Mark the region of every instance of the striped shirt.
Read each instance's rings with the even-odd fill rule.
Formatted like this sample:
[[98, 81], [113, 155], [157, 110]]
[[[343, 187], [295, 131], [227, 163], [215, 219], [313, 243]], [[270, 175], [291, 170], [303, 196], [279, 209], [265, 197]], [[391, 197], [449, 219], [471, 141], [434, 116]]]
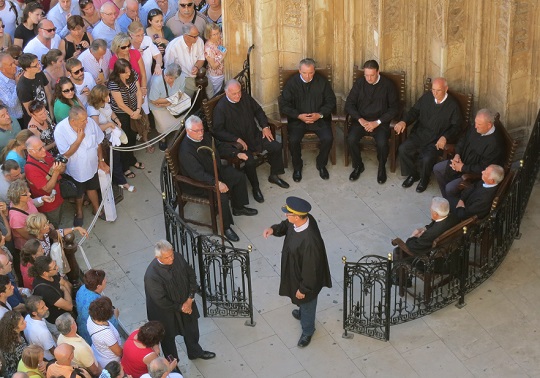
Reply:
[[[134, 111], [137, 109], [137, 84], [138, 76], [136, 72], [132, 71], [135, 77], [135, 80], [127, 86], [121, 85], [113, 81], [109, 81], [107, 85], [109, 90], [112, 92], [120, 92], [124, 104]], [[116, 113], [126, 113], [119, 108], [113, 96], [111, 96], [110, 101], [111, 106], [112, 110]]]

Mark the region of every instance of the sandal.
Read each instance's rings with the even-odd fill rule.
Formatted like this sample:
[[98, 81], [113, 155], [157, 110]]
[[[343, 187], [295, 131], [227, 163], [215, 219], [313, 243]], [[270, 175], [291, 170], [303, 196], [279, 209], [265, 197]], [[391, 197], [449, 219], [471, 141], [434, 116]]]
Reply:
[[118, 186], [121, 188], [126, 190], [130, 192], [136, 192], [136, 190], [135, 186], [131, 185], [130, 185], [126, 183], [127, 184], [121, 185], [119, 184]]
[[145, 168], [144, 164], [141, 162], [137, 162], [132, 166], [137, 169], [144, 170]]
[[[100, 219], [106, 221], [106, 217], [104, 211], [101, 211], [101, 212], [98, 217]], [[93, 212], [92, 213], [95, 217], [95, 213]]]
[[124, 176], [127, 178], [134, 178], [136, 177], [135, 172], [134, 174], [131, 170], [127, 170], [124, 172]]
[[146, 149], [146, 152], [151, 154], [155, 152], [155, 148], [152, 144], [150, 147], [149, 145]]
[[83, 225], [83, 221], [84, 221], [83, 217], [78, 218], [80, 217], [75, 216], [74, 218], [73, 225], [75, 227], [82, 227]]

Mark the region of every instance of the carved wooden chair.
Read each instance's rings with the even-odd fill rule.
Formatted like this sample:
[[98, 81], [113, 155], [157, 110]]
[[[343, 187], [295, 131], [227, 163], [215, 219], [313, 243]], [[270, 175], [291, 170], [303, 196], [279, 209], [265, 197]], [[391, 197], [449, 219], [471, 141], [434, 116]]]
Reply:
[[[216, 189], [214, 185], [209, 185], [180, 174], [180, 164], [178, 160], [178, 154], [181, 143], [186, 136], [186, 131], [183, 129], [172, 145], [165, 150], [165, 157], [171, 174], [174, 179], [174, 183], [177, 193], [176, 202], [181, 219], [187, 222], [211, 228], [214, 234], [218, 234], [218, 229], [216, 215], [220, 214], [217, 207], [216, 193]], [[184, 208], [188, 202], [205, 205], [210, 208], [211, 222], [207, 223], [198, 220], [190, 219], [185, 217]], [[203, 197], [186, 193], [182, 188], [182, 184], [186, 184], [203, 190], [207, 194]]]
[[[288, 167], [289, 154], [288, 141], [288, 123], [287, 116], [280, 112], [281, 131], [284, 155], [284, 167]], [[336, 164], [336, 143], [335, 139], [336, 135], [336, 124], [343, 121], [343, 117], [338, 116], [334, 109], [332, 113], [331, 128], [334, 139], [330, 154], [330, 160], [333, 166]], [[305, 134], [301, 144], [302, 149], [317, 150], [320, 148], [320, 143], [316, 133], [307, 131]], [[298, 74], [298, 69], [286, 70], [281, 67], [279, 69], [279, 90], [281, 94], [286, 83], [293, 75]], [[320, 74], [328, 80], [331, 86], [333, 73], [331, 65], [328, 65], [324, 68], [316, 68], [316, 72]]]
[[[389, 154], [390, 168], [391, 172], [395, 172], [396, 170], [397, 151], [402, 138], [401, 135], [396, 134], [394, 130], [394, 126], [401, 119], [406, 101], [406, 89], [405, 72], [403, 71], [398, 73], [384, 72], [380, 72], [381, 75], [391, 80], [394, 84], [398, 92], [399, 102], [399, 111], [394, 120], [390, 122], [391, 131], [389, 141]], [[344, 130], [344, 160], [345, 166], [349, 166], [349, 151], [347, 139], [352, 122], [349, 115], [347, 115]], [[353, 84], [358, 79], [364, 76], [364, 70], [355, 65], [353, 66]], [[372, 136], [369, 135], [363, 138], [370, 139], [370, 145], [363, 144], [363, 146], [369, 146], [373, 149], [375, 149], [375, 142]]]

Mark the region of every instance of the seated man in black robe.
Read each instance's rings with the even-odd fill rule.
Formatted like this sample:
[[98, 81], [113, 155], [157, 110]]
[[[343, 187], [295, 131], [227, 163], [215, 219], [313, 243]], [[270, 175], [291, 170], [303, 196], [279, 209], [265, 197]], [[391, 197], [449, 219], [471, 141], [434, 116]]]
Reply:
[[284, 169], [281, 143], [275, 141], [270, 129], [266, 115], [260, 105], [247, 93], [242, 93], [242, 88], [238, 80], [232, 79], [225, 84], [225, 96], [220, 99], [213, 112], [213, 128], [212, 132], [216, 139], [226, 142], [238, 142], [242, 147], [242, 151], [247, 158], [245, 162], [245, 173], [251, 184], [254, 198], [259, 203], [264, 202], [264, 198], [260, 189], [256, 168], [256, 161], [253, 153], [260, 153], [266, 150], [268, 154], [268, 161], [271, 167], [269, 182], [274, 183], [283, 188], [289, 188], [289, 184], [282, 180], [278, 175], [284, 174]]
[[320, 151], [316, 159], [316, 166], [322, 179], [329, 180], [329, 174], [326, 167], [333, 142], [333, 137], [331, 129], [331, 114], [336, 106], [336, 97], [327, 79], [315, 72], [315, 61], [309, 58], [301, 60], [299, 67], [299, 75], [292, 76], [285, 85], [279, 100], [280, 111], [287, 116], [288, 122], [289, 144], [293, 167], [293, 180], [297, 182], [301, 181], [303, 162], [301, 156], [301, 142], [306, 131], [315, 132], [320, 142]]
[[[256, 209], [245, 207], [249, 202], [245, 175], [233, 167], [221, 165], [220, 153], [226, 156], [236, 155], [240, 158], [247, 159], [244, 153], [237, 153], [230, 145], [217, 142], [215, 156], [218, 168], [219, 182], [219, 188], [221, 195], [224, 234], [230, 241], [239, 241], [239, 236], [230, 228], [234, 222], [232, 217], [241, 215], [252, 216], [258, 213]], [[186, 137], [182, 142], [178, 151], [181, 173], [184, 175], [207, 184], [215, 185], [213, 162], [210, 152], [205, 150], [197, 151], [201, 146], [212, 147], [212, 139], [210, 135], [205, 135], [202, 120], [196, 116], [191, 116], [185, 121]], [[185, 184], [183, 190], [194, 195], [205, 195], [204, 191]], [[232, 215], [229, 205], [229, 197], [232, 204]]]
[[[394, 129], [399, 134], [405, 130], [406, 126], [417, 120], [417, 123], [404, 143], [399, 146], [398, 152], [402, 175], [407, 176], [402, 185], [405, 189], [411, 187], [413, 183], [420, 180], [415, 191], [420, 193], [426, 190], [433, 167], [437, 159], [442, 153], [447, 142], [455, 140], [459, 134], [462, 118], [458, 102], [447, 92], [448, 88], [445, 78], [437, 78], [433, 80], [431, 91], [424, 94], [409, 111], [403, 120], [397, 123]], [[421, 155], [421, 170], [419, 174], [416, 165], [416, 153]]]
[[501, 133], [497, 130], [494, 124], [495, 118], [494, 114], [488, 109], [482, 109], [477, 112], [475, 120], [475, 127], [469, 127], [466, 133], [457, 143], [454, 157], [450, 160], [446, 160], [438, 163], [434, 166], [433, 171], [439, 185], [443, 197], [448, 198], [448, 196], [457, 196], [459, 192], [459, 186], [462, 181], [461, 177], [464, 174], [472, 173], [479, 174], [490, 164], [501, 164], [504, 157], [504, 144]]
[[504, 178], [504, 170], [501, 166], [495, 165], [489, 165], [482, 173], [482, 180], [478, 181], [473, 185], [463, 191], [460, 196], [448, 196], [451, 207], [451, 211], [455, 214], [460, 221], [475, 215], [480, 219], [486, 217], [489, 213], [491, 209], [492, 203], [498, 189], [498, 186]]
[[364, 75], [355, 82], [347, 98], [345, 106], [345, 112], [350, 115], [352, 122], [347, 141], [352, 159], [353, 171], [350, 175], [349, 180], [356, 181], [364, 170], [364, 166], [361, 156], [359, 143], [362, 137], [369, 135], [373, 136], [376, 142], [377, 156], [379, 163], [377, 179], [379, 184], [385, 183], [387, 179], [385, 166], [389, 152], [390, 121], [396, 116], [399, 110], [398, 94], [394, 83], [389, 79], [380, 75], [378, 63], [374, 60], [368, 60], [363, 64]]

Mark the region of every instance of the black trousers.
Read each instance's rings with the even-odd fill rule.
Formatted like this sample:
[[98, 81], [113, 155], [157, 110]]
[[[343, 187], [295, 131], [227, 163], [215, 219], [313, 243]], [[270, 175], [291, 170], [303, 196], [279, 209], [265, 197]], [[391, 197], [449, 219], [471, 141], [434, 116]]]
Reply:
[[309, 131], [315, 132], [320, 141], [320, 150], [316, 160], [316, 166], [318, 169], [326, 166], [328, 162], [328, 157], [332, 147], [333, 139], [332, 131], [330, 127], [312, 127], [301, 122], [300, 124], [290, 125], [288, 130], [289, 138], [289, 147], [294, 171], [295, 170], [301, 170], [303, 166], [303, 162], [301, 156], [301, 142], [307, 130]]
[[[128, 147], [135, 146], [137, 141], [136, 139], [137, 133], [131, 129], [130, 120], [130, 116], [126, 113], [117, 113], [116, 114], [120, 121], [123, 129], [128, 139], [128, 143], [122, 146]], [[134, 166], [137, 161], [134, 155], [134, 151], [121, 151], [121, 157], [122, 167], [125, 171], [129, 169]]]
[[368, 132], [363, 127], [354, 122], [349, 131], [348, 139], [347, 141], [351, 157], [352, 157], [353, 169], [363, 165], [361, 155], [360, 140], [365, 136], [370, 136], [374, 137], [376, 143], [377, 157], [380, 165], [385, 165], [389, 154], [389, 146], [388, 141], [390, 134], [390, 128], [388, 124], [381, 124], [372, 132]]
[[[433, 167], [437, 161], [438, 157], [442, 155], [443, 150], [437, 150], [434, 143], [426, 145], [422, 145], [416, 138], [408, 138], [405, 142], [400, 145], [398, 151], [401, 170], [402, 175], [407, 176], [412, 175], [419, 176], [421, 180], [428, 181], [430, 177]], [[420, 164], [420, 170], [419, 172], [416, 165], [417, 161], [417, 155], [419, 155], [421, 161]]]
[[[268, 161], [271, 168], [270, 175], [277, 175], [284, 174], [284, 168], [281, 143], [275, 141], [269, 141], [264, 137], [262, 144], [262, 148], [267, 151]], [[252, 150], [248, 150], [246, 153], [249, 159], [245, 163], [245, 173], [253, 189], [259, 189], [259, 183], [256, 170], [257, 166]]]
[[[188, 358], [196, 358], [202, 355], [204, 351], [199, 343], [199, 336], [198, 319], [195, 317], [182, 314], [183, 326], [183, 336], [187, 351]], [[166, 333], [161, 343], [163, 353], [167, 358], [170, 354], [179, 361], [175, 339], [178, 334]], [[176, 328], [181, 329], [178, 325]]]

